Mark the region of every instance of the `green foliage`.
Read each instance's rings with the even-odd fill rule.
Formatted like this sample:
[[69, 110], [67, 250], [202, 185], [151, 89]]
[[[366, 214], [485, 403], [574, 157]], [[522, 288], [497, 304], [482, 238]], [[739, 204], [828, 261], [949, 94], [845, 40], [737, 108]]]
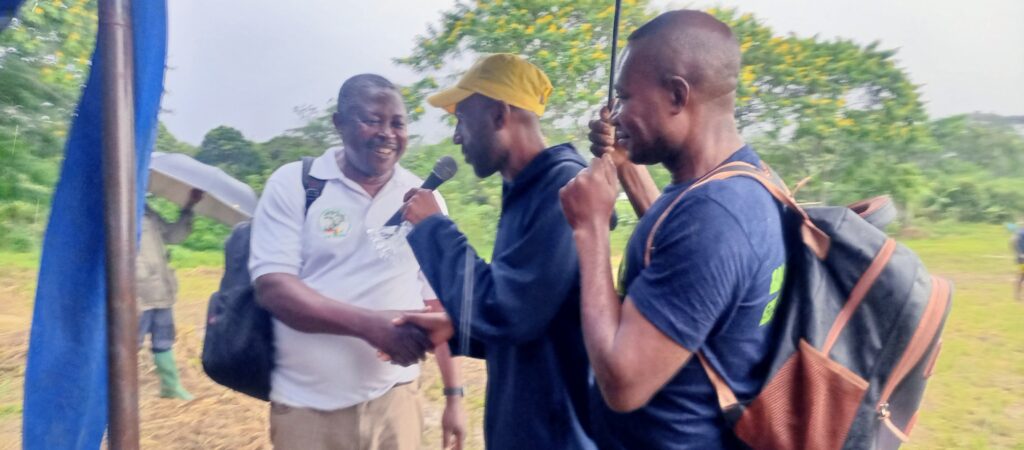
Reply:
[[1024, 172], [1024, 136], [1013, 128], [1013, 124], [995, 120], [986, 120], [982, 117], [960, 115], [934, 121], [928, 125], [935, 140], [942, 143], [942, 151], [936, 153], [932, 159], [927, 162], [930, 167], [946, 172], [953, 171], [962, 171], [966, 167], [976, 167], [996, 177], [1020, 177]]
[[[201, 216], [195, 216], [192, 231], [186, 240], [172, 248], [179, 247], [193, 251], [215, 251], [222, 250], [224, 242], [230, 232], [230, 228], [211, 219]], [[173, 203], [161, 198], [152, 198], [147, 201], [149, 206], [160, 214], [167, 221], [177, 220], [181, 208]], [[172, 250], [172, 257], [177, 253]]]
[[244, 179], [248, 176], [262, 174], [266, 167], [264, 155], [257, 151], [257, 147], [243, 136], [241, 132], [236, 129], [225, 126], [220, 126], [211, 130], [205, 135], [196, 155], [196, 159], [202, 162], [220, 167], [233, 176], [240, 179]]
[[298, 160], [305, 156], [309, 156], [318, 155], [324, 151], [325, 147], [316, 142], [301, 136], [293, 135], [282, 135], [277, 136], [266, 142], [259, 145], [260, 152], [272, 163], [268, 165], [272, 170], [286, 163]]
[[711, 13], [731, 26], [743, 51], [743, 65], [738, 86], [736, 115], [738, 124], [757, 146], [763, 157], [791, 182], [812, 176], [813, 180], [801, 193], [804, 199], [828, 202], [846, 202], [881, 193], [890, 193], [903, 206], [917, 201], [927, 189], [916, 159], [936, 148], [926, 125], [927, 119], [917, 89], [905, 71], [896, 65], [895, 50], [879, 49], [877, 43], [862, 45], [846, 39], [825, 40], [815, 37], [780, 36], [752, 15], [739, 13], [734, 9], [711, 9]]
[[[225, 126], [218, 127], [207, 133], [198, 149], [179, 141], [161, 124], [158, 133], [157, 150], [191, 154], [203, 162], [217, 166], [253, 187], [259, 193], [272, 172], [284, 164], [298, 160], [305, 156], [318, 156], [338, 138], [330, 136], [335, 132], [329, 121], [330, 114], [320, 112], [312, 108], [306, 108], [299, 112], [308, 120], [306, 125], [273, 138], [264, 143], [254, 143], [246, 139], [238, 130]], [[180, 246], [173, 246], [172, 255], [221, 250], [225, 239], [230, 232], [228, 227], [205, 217], [195, 218], [193, 231]], [[177, 217], [178, 207], [161, 199], [152, 199], [152, 204], [168, 221]]]
[[942, 217], [971, 222], [1000, 223], [1019, 220], [1024, 217], [1024, 178], [1016, 177], [995, 178], [987, 177], [983, 171], [942, 177], [935, 180], [935, 194], [928, 198], [924, 206], [928, 215], [934, 218]]
[[[500, 176], [495, 175], [485, 179], [478, 178], [468, 165], [462, 165], [458, 173], [439, 188], [446, 202], [450, 215], [482, 257], [489, 259], [497, 228], [497, 219], [500, 215], [502, 184]], [[461, 149], [449, 141], [409, 150], [400, 164], [422, 178], [428, 176], [435, 162], [445, 154], [462, 161]]]
[[187, 143], [177, 140], [167, 129], [163, 122], [158, 122], [158, 131], [154, 151], [185, 154], [194, 157], [198, 151], [198, 149]]
[[58, 176], [59, 165], [70, 116], [76, 104], [80, 88], [87, 74], [96, 31], [96, 0], [68, 0], [70, 1], [25, 2], [18, 15], [0, 35], [0, 248], [25, 250], [37, 247], [47, 219], [51, 193]]
[[[608, 79], [614, 2], [599, 0], [584, 0], [569, 2], [554, 0], [503, 0], [472, 2], [461, 0], [445, 13], [438, 27], [430, 25], [426, 34], [418, 37], [412, 55], [395, 61], [425, 75], [421, 80], [406, 89], [406, 100], [416, 118], [422, 111], [422, 99], [441, 84], [452, 82], [455, 74], [449, 69], [451, 62], [478, 55], [494, 53], [515, 53], [523, 56], [544, 70], [554, 85], [545, 116], [546, 123], [564, 126], [576, 122], [582, 117], [589, 117], [596, 105], [606, 100]], [[647, 0], [624, 0], [622, 9], [619, 47], [624, 46], [626, 36], [651, 17], [647, 10]]]
[[1014, 129], [1012, 122], [984, 116], [955, 116], [938, 120], [929, 124], [930, 131], [938, 145], [939, 150], [928, 154], [921, 160], [920, 165], [928, 176], [930, 194], [922, 200], [923, 212], [932, 218], [946, 217], [966, 221], [982, 221], [994, 223], [1024, 219], [1024, 164], [1024, 136]]
[[797, 141], [809, 138], [823, 139], [838, 135], [876, 144], [908, 143], [927, 138], [926, 130], [921, 126], [927, 119], [916, 88], [905, 71], [895, 64], [896, 50], [879, 50], [877, 42], [863, 46], [847, 39], [823, 40], [817, 37], [781, 36], [750, 14], [740, 14], [734, 9], [710, 9], [710, 13], [731, 26], [741, 46], [743, 61], [737, 100], [737, 118], [741, 129], [756, 128], [757, 132]]
[[[799, 199], [839, 204], [884, 193], [892, 194], [905, 213], [904, 224], [916, 215], [929, 220], [948, 218], [969, 221], [1008, 221], [1024, 216], [1024, 138], [1021, 133], [1024, 118], [974, 114], [927, 121], [916, 86], [897, 64], [895, 51], [845, 40], [780, 35], [755, 17], [732, 9], [708, 10], [731, 26], [741, 46], [744, 60], [737, 96], [737, 120], [745, 135], [766, 160], [791, 183], [811, 176]], [[68, 121], [87, 71], [95, 33], [95, 0], [26, 3], [19, 16], [0, 37], [0, 196], [0, 248], [37, 249], [49, 211], [50, 195], [56, 182]], [[457, 67], [484, 53], [511, 52], [523, 55], [546, 71], [555, 86], [544, 121], [550, 142], [584, 141], [579, 123], [605, 102], [613, 3], [604, 1], [502, 0], [479, 2], [460, 0], [424, 35], [417, 38], [410, 56], [395, 60], [423, 76], [402, 90], [413, 118], [422, 115], [424, 96], [457, 77]], [[323, 109], [307, 107], [296, 110], [305, 124], [262, 143], [251, 142], [237, 130], [223, 125], [208, 132], [199, 148], [177, 140], [161, 123], [155, 150], [188, 154], [217, 166], [260, 191], [269, 175], [281, 165], [341, 144], [331, 121], [332, 104]], [[501, 178], [479, 179], [466, 168], [441, 188], [454, 219], [486, 257], [492, 245], [500, 210]], [[174, 252], [218, 251], [229, 229], [205, 218], [197, 218], [193, 235]], [[411, 148], [401, 164], [424, 177], [438, 157], [447, 153], [461, 160], [458, 147], [449, 141]], [[631, 31], [651, 17], [646, 0], [624, 1], [620, 46]], [[627, 203], [618, 204], [620, 226], [612, 238], [623, 246], [636, 220]], [[669, 176], [662, 168], [651, 168], [658, 185], [668, 184]], [[160, 211], [172, 218], [178, 210], [166, 203]]]
[[38, 243], [46, 222], [46, 207], [38, 203], [30, 203], [22, 201], [7, 201], [0, 204], [0, 241], [5, 249], [24, 252], [33, 250]]
[[[744, 60], [737, 95], [737, 122], [778, 171], [793, 181], [809, 176], [816, 178], [801, 195], [819, 201], [849, 201], [883, 192], [890, 193], [902, 204], [915, 204], [929, 191], [916, 159], [936, 150], [917, 88], [903, 69], [896, 65], [894, 50], [880, 49], [877, 43], [862, 45], [846, 39], [825, 40], [815, 37], [782, 36], [750, 14], [742, 14], [733, 9], [712, 9], [708, 11], [731, 26], [740, 43]], [[418, 38], [412, 55], [396, 60], [425, 76], [404, 91], [406, 100], [419, 112], [424, 95], [456, 77], [450, 63], [480, 54], [509, 51], [523, 55], [547, 72], [555, 87], [546, 116], [547, 129], [582, 138], [571, 126], [590, 116], [605, 101], [612, 6], [609, 2], [575, 2], [571, 5], [553, 1], [516, 0], [488, 2], [460, 2], [444, 13], [441, 23]], [[645, 1], [624, 2], [620, 46], [632, 30], [650, 18]], [[662, 185], [668, 182], [668, 174], [657, 170], [654, 177]]]
[[[169, 248], [171, 256], [170, 261], [171, 266], [175, 269], [181, 269], [201, 267], [222, 267], [224, 264], [224, 255], [222, 247], [212, 250], [199, 251], [190, 249], [184, 246], [176, 245]], [[179, 281], [183, 278], [179, 273]]]
[[332, 101], [322, 110], [312, 106], [307, 106], [296, 109], [296, 113], [305, 121], [304, 125], [286, 132], [285, 136], [301, 138], [305, 142], [304, 146], [318, 150], [312, 154], [318, 154], [328, 147], [337, 146], [341, 144], [340, 138], [336, 131], [332, 121], [333, 112], [336, 111], [336, 104]]
[[25, 63], [35, 72], [35, 79], [50, 89], [73, 95], [78, 91], [85, 79], [94, 45], [97, 24], [96, 9], [96, 0], [56, 0], [41, 2], [25, 2], [17, 16], [0, 36], [0, 48], [6, 49], [0, 55], [0, 64], [5, 65], [16, 60]]

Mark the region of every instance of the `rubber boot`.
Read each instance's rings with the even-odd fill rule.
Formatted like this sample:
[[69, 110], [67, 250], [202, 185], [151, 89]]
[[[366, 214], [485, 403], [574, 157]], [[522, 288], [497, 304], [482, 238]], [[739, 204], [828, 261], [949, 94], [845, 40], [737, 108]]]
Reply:
[[159, 377], [161, 386], [160, 391], [160, 397], [167, 398], [179, 398], [187, 401], [195, 398], [180, 384], [179, 374], [172, 352], [172, 351], [153, 352], [157, 373]]

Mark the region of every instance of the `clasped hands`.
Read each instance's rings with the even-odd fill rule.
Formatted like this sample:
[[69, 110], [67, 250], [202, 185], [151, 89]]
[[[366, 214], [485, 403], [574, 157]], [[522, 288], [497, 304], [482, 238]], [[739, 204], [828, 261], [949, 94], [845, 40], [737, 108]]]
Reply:
[[419, 362], [425, 359], [426, 353], [431, 352], [439, 345], [447, 342], [455, 334], [452, 324], [446, 312], [425, 308], [420, 310], [399, 311], [393, 310], [374, 312], [374, 324], [366, 337], [367, 342], [378, 350], [380, 359], [405, 367]]

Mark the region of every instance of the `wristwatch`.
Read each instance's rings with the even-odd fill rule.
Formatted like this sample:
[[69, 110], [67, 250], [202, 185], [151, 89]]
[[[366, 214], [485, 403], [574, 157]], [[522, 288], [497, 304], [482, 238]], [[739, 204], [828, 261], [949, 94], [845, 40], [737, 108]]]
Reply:
[[443, 390], [443, 395], [447, 397], [455, 396], [464, 397], [464, 389], [461, 385], [457, 387], [445, 387]]

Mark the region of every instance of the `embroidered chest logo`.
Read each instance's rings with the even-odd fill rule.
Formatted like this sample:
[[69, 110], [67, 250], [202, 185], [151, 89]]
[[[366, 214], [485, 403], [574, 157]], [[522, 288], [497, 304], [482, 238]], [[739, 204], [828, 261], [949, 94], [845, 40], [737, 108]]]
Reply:
[[334, 208], [328, 208], [321, 212], [318, 222], [319, 229], [324, 237], [329, 239], [338, 238], [342, 238], [346, 236], [350, 230], [351, 226], [351, 222], [347, 220], [346, 216], [340, 209]]

